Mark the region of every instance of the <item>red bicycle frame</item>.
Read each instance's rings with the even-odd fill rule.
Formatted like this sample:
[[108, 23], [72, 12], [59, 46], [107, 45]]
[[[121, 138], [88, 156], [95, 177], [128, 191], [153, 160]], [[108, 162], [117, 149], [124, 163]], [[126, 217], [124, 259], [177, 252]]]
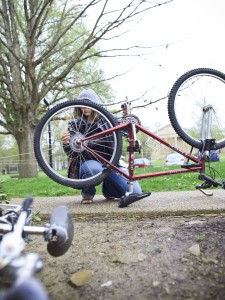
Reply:
[[[205, 171], [205, 160], [201, 158], [200, 161], [195, 157], [188, 153], [176, 147], [169, 143], [165, 140], [144, 128], [141, 125], [130, 122], [126, 122], [106, 130], [100, 133], [95, 134], [89, 137], [87, 137], [81, 140], [82, 145], [97, 158], [111, 168], [125, 177], [131, 182], [135, 180], [138, 180], [153, 177], [169, 175], [199, 171], [200, 173]], [[148, 136], [176, 152], [183, 155], [185, 157], [194, 164], [186, 164], [182, 166], [182, 168], [172, 170], [168, 170], [156, 172], [152, 172], [144, 174], [134, 175], [134, 155], [135, 151], [136, 133], [136, 129], [144, 133]], [[129, 140], [129, 145], [128, 149], [129, 153], [129, 165], [128, 169], [129, 171], [129, 175], [122, 170], [105, 159], [100, 155], [86, 145], [85, 145], [84, 141], [88, 141], [88, 140], [100, 137], [104, 135], [112, 133], [116, 131], [120, 131], [125, 129], [129, 131], [128, 142]]]

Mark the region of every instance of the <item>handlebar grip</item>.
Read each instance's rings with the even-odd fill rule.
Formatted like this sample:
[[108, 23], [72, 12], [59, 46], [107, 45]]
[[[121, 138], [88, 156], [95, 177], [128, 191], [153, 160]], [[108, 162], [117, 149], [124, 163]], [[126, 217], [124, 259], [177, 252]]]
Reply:
[[23, 203], [22, 208], [24, 211], [28, 212], [28, 210], [33, 201], [33, 198], [31, 196], [27, 196]]
[[47, 234], [48, 235], [47, 240], [49, 241], [47, 245], [47, 249], [50, 255], [57, 257], [62, 255], [66, 253], [70, 246], [72, 242], [74, 233], [74, 225], [71, 214], [70, 215], [69, 209], [65, 206], [57, 206], [53, 211], [50, 218], [50, 227]]
[[13, 300], [17, 299], [30, 300], [48, 300], [49, 298], [46, 290], [42, 283], [36, 279], [32, 277], [33, 278], [28, 279], [20, 284], [18, 285], [14, 285], [12, 289], [7, 293], [5, 298], [3, 299], [6, 300]]

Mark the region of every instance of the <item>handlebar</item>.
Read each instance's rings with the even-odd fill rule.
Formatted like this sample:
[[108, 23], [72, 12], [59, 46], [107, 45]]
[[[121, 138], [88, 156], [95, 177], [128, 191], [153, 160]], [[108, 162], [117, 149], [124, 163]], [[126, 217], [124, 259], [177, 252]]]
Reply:
[[67, 207], [63, 206], [56, 207], [51, 214], [49, 222], [44, 226], [31, 226], [27, 219], [31, 220], [32, 212], [30, 207], [33, 201], [32, 197], [28, 196], [24, 201], [22, 206], [3, 205], [3, 207], [9, 208], [4, 215], [0, 214], [0, 233], [4, 233], [0, 237], [0, 253], [0, 276], [11, 275], [16, 279], [10, 291], [6, 293], [5, 299], [9, 300], [13, 299], [34, 300], [47, 300], [48, 298], [46, 291], [42, 284], [34, 277], [34, 274], [42, 269], [43, 264], [38, 254], [34, 253], [24, 253], [25, 244], [24, 237], [25, 234], [30, 234], [43, 235], [45, 241], [47, 241], [47, 250], [51, 256], [57, 257], [66, 253], [72, 243], [74, 232], [74, 226], [72, 217]]
[[[11, 232], [9, 232], [4, 236], [3, 237], [0, 246], [0, 269], [1, 269], [8, 265], [20, 256], [23, 251], [25, 247], [25, 242], [23, 238], [23, 229], [26, 223], [26, 220], [28, 216], [29, 210], [29, 208], [32, 202], [32, 197], [27, 197], [24, 201], [22, 207], [18, 216], [17, 222], [14, 224], [14, 219], [11, 228]], [[3, 226], [3, 231], [4, 229], [4, 224]]]
[[33, 198], [30, 196], [28, 196], [24, 201], [22, 206], [22, 210], [28, 213], [28, 211], [33, 201]]
[[33, 278], [29, 278], [27, 281], [23, 282], [20, 284], [13, 286], [13, 288], [9, 291], [4, 299], [5, 300], [13, 300], [17, 299], [26, 300], [48, 300], [49, 298], [47, 292], [42, 284], [37, 279]]
[[[71, 245], [74, 233], [74, 226], [71, 214], [66, 206], [59, 206], [55, 208], [51, 214], [50, 218], [49, 223], [44, 226], [26, 226], [26, 218], [29, 212], [30, 206], [33, 200], [32, 197], [27, 197], [24, 202], [22, 206], [14, 206], [14, 209], [10, 210], [10, 214], [18, 213], [18, 219], [16, 223], [11, 224], [5, 216], [3, 224], [0, 221], [0, 233], [9, 233], [3, 237], [3, 241], [0, 245], [0, 257], [2, 262], [3, 257], [8, 257], [9, 255], [8, 251], [5, 252], [8, 243], [11, 244], [17, 245], [15, 250], [16, 252], [12, 255], [16, 256], [20, 254], [24, 248], [24, 242], [21, 235], [28, 234], [43, 235], [46, 242], [48, 242], [47, 249], [50, 255], [57, 257], [65, 254]], [[18, 244], [22, 244], [20, 250], [18, 248]]]
[[[50, 222], [47, 226], [23, 226], [23, 234], [28, 234], [43, 235], [46, 241], [48, 242], [47, 249], [50, 255], [57, 257], [62, 255], [66, 253], [70, 246], [71, 245], [74, 233], [74, 226], [72, 218], [67, 207], [63, 206], [58, 206], [60, 207], [55, 208], [51, 215]], [[0, 233], [11, 233], [13, 229], [13, 225], [9, 224], [0, 224]], [[1, 247], [0, 245], [0, 250], [4, 245]], [[1, 255], [1, 249], [0, 251], [0, 257]], [[10, 237], [11, 240], [11, 234]]]

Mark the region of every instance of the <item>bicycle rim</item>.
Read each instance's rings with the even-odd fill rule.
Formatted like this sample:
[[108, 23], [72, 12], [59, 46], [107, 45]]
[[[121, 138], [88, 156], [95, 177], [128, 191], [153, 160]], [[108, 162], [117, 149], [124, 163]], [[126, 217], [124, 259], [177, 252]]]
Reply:
[[[49, 110], [39, 123], [36, 130], [34, 140], [34, 149], [37, 161], [42, 170], [53, 180], [63, 185], [75, 188], [80, 188], [99, 184], [107, 175], [112, 169], [101, 158], [102, 156], [108, 160], [112, 164], [117, 165], [122, 152], [122, 139], [120, 131], [114, 131], [110, 133], [104, 134], [100, 137], [94, 137], [96, 127], [95, 122], [89, 124], [87, 129], [81, 131], [81, 126], [77, 126], [71, 130], [68, 126], [69, 121], [75, 119], [75, 111], [81, 108], [88, 108], [95, 112], [95, 118], [101, 118], [101, 126], [107, 130], [116, 126], [116, 122], [112, 114], [100, 105], [88, 101], [70, 100], [57, 105]], [[79, 161], [79, 166], [89, 159], [90, 153], [91, 153], [93, 159], [99, 161], [103, 167], [102, 171], [94, 174], [89, 169], [89, 177], [83, 179], [79, 178], [68, 178], [68, 161], [73, 162], [75, 168]], [[66, 154], [62, 146], [61, 137], [63, 133], [68, 131], [70, 129], [71, 136], [69, 145], [71, 146], [70, 152]], [[102, 145], [103, 142], [106, 145], [105, 152], [110, 152], [108, 159], [101, 147], [93, 152], [88, 151], [85, 146], [91, 148], [95, 145]], [[82, 145], [84, 146], [76, 147], [76, 141], [79, 140], [86, 139]], [[83, 115], [79, 117], [82, 122], [84, 117]]]
[[204, 106], [211, 105], [213, 108], [211, 134], [211, 139], [216, 139], [215, 149], [219, 149], [225, 147], [225, 107], [224, 103], [225, 89], [225, 74], [217, 70], [205, 68], [198, 68], [190, 71], [181, 76], [174, 84], [170, 92], [168, 102], [168, 112], [171, 123], [174, 129], [180, 137], [190, 145], [199, 149], [202, 147], [201, 136], [201, 132], [202, 112]]

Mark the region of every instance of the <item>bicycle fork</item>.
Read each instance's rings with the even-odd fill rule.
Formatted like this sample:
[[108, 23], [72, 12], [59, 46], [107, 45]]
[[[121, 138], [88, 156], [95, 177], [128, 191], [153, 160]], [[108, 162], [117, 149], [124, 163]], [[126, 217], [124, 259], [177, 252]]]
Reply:
[[[214, 149], [215, 141], [215, 139], [212, 139], [211, 135], [212, 121], [213, 108], [212, 105], [207, 105], [203, 107], [202, 119], [201, 130], [201, 135], [202, 147], [200, 150], [200, 155], [199, 157], [205, 161], [210, 161], [210, 151]], [[199, 176], [200, 181], [201, 180], [205, 180], [205, 182], [200, 186], [195, 187], [200, 190], [200, 191], [206, 195], [210, 196], [214, 194], [212, 193], [206, 193], [206, 192], [201, 189], [203, 188], [209, 188], [212, 186], [216, 187], [221, 186], [224, 190], [225, 188], [225, 182], [221, 183], [214, 179], [209, 177], [210, 176], [205, 175], [205, 173], [201, 172]], [[204, 167], [203, 171], [205, 171], [205, 164]]]
[[201, 128], [201, 135], [202, 147], [201, 151], [203, 155], [203, 158], [208, 158], [210, 154], [210, 151], [214, 149], [215, 139], [211, 139], [212, 117], [213, 109], [212, 105], [208, 105], [203, 107], [202, 121]]

